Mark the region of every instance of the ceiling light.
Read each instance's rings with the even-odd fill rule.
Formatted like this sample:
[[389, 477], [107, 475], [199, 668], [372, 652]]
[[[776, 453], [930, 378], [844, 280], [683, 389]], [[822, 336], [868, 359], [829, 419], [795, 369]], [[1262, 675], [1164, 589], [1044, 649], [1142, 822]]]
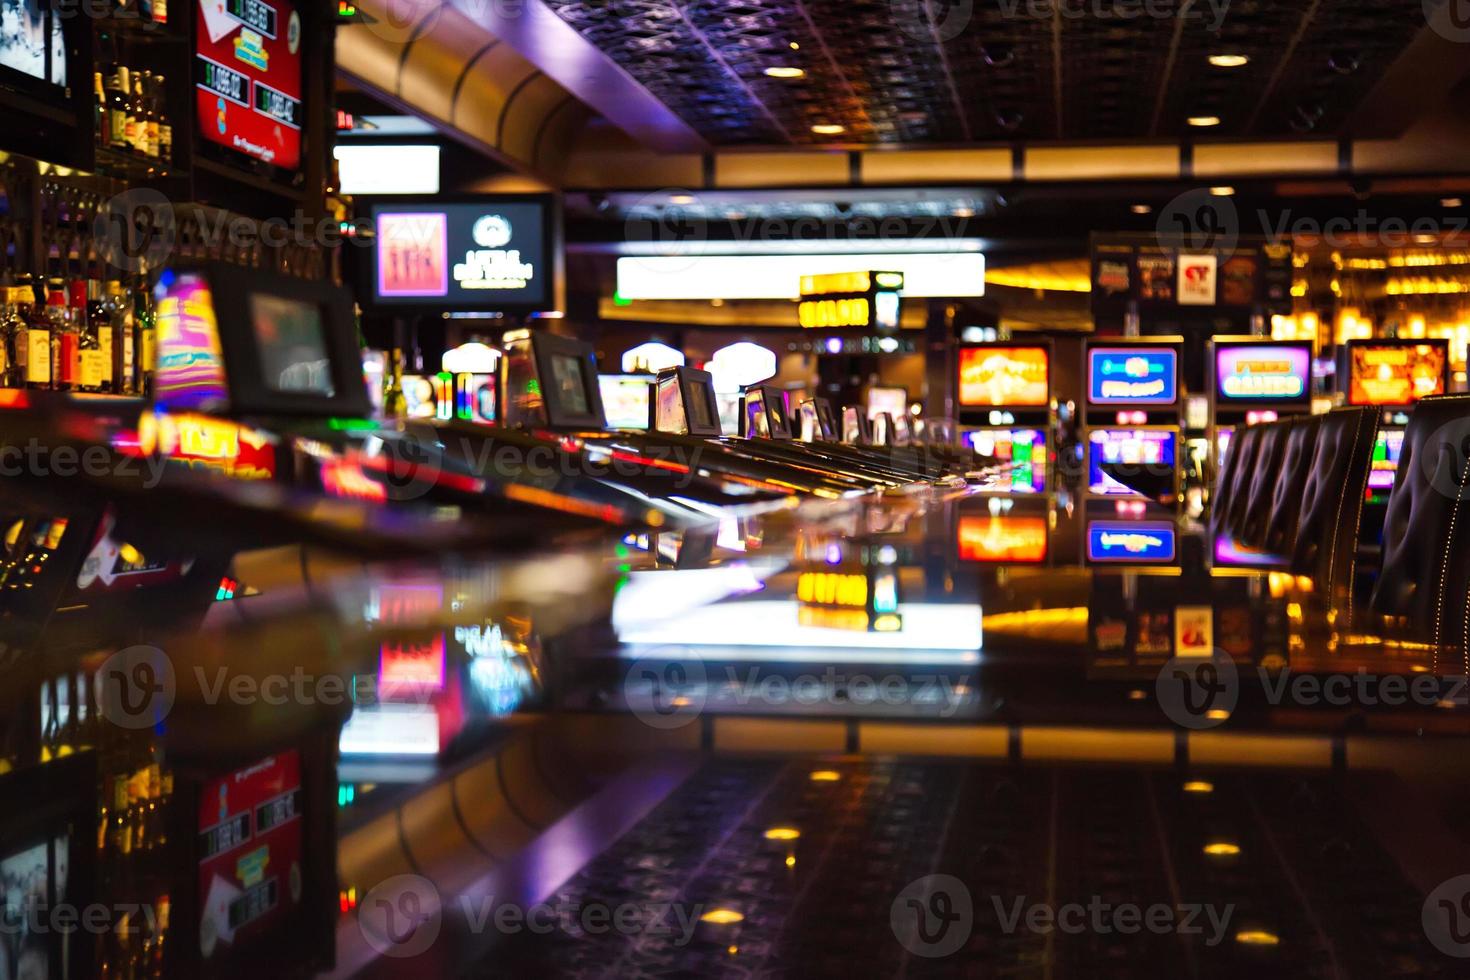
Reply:
[[1134, 214], [1141, 215], [1146, 215], [1152, 212], [1152, 206], [1145, 204], [1133, 204], [1130, 209]]
[[696, 199], [693, 195], [687, 194], [675, 194], [670, 196], [669, 203], [675, 205], [691, 205], [695, 203]]
[[794, 79], [804, 77], [806, 73], [804, 69], [792, 66], [772, 66], [764, 69], [764, 74], [769, 77], [783, 79]]
[[845, 126], [834, 124], [816, 124], [811, 126], [811, 130], [814, 134], [821, 135], [836, 135], [845, 132]]
[[799, 50], [800, 46], [798, 42], [792, 41], [789, 45], [791, 50]]
[[1224, 185], [1214, 186], [1209, 188], [1209, 192], [1212, 196], [1225, 197], [1234, 195], [1235, 191], [1234, 186]]
[[1213, 66], [1221, 68], [1235, 68], [1244, 66], [1249, 63], [1249, 57], [1242, 54], [1216, 54], [1208, 57], [1208, 62]]
[[1211, 115], [1189, 116], [1187, 121], [1190, 126], [1200, 128], [1214, 127], [1220, 125], [1220, 117]]
[[1447, 197], [1440, 200], [1441, 206], [1447, 208], [1458, 208], [1462, 206], [1463, 202], [1461, 198], [1457, 197]]

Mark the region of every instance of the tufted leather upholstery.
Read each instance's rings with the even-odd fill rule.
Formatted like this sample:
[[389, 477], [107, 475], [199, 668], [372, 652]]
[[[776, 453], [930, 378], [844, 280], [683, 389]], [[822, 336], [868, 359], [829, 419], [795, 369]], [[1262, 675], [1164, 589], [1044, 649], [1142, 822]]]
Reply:
[[1253, 472], [1250, 479], [1246, 502], [1241, 520], [1234, 529], [1236, 539], [1249, 547], [1261, 549], [1274, 502], [1276, 486], [1282, 475], [1282, 464], [1293, 423], [1289, 419], [1269, 423], [1263, 426]]
[[1236, 518], [1244, 511], [1244, 500], [1254, 468], [1255, 457], [1259, 444], [1260, 426], [1249, 426], [1238, 429], [1231, 440], [1212, 503], [1211, 530], [1216, 535], [1232, 532], [1236, 524]]
[[1320, 596], [1336, 604], [1343, 595], [1350, 597], [1351, 574], [1356, 562], [1356, 542], [1380, 410], [1374, 407], [1336, 409], [1321, 417], [1318, 435], [1301, 497], [1299, 525], [1291, 552], [1292, 571], [1315, 578]]
[[1410, 417], [1385, 519], [1382, 570], [1371, 600], [1372, 609], [1384, 614], [1403, 617], [1413, 639], [1434, 644], [1437, 649], [1465, 648], [1470, 618], [1470, 487], [1467, 453], [1470, 449], [1470, 395], [1433, 396], [1419, 401]]
[[1283, 555], [1290, 551], [1294, 543], [1302, 508], [1303, 497], [1321, 423], [1321, 416], [1313, 415], [1294, 419], [1287, 437], [1281, 467], [1280, 477], [1276, 481], [1269, 514], [1260, 546], [1270, 553]]

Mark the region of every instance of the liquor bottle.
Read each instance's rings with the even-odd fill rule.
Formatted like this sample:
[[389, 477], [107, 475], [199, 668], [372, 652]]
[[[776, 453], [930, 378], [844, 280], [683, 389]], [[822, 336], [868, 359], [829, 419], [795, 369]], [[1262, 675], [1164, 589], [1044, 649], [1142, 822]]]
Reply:
[[109, 145], [113, 150], [126, 150], [130, 148], [130, 143], [127, 122], [127, 98], [125, 94], [128, 89], [129, 81], [127, 68], [118, 65], [107, 81], [107, 102]]
[[[104, 326], [106, 318], [102, 300], [101, 283], [95, 280], [88, 280], [85, 284], [85, 304], [79, 311], [78, 325], [80, 329], [79, 356], [79, 380], [83, 390], [96, 393], [109, 391], [111, 386], [111, 352], [112, 342], [110, 325]], [[106, 335], [106, 350], [104, 350], [104, 331]]]
[[121, 282], [117, 280], [109, 280], [106, 285], [106, 296], [104, 306], [110, 326], [111, 346], [111, 375], [114, 380], [114, 390], [121, 394], [136, 394], [136, 366], [134, 356], [135, 344], [132, 309], [125, 296]]
[[384, 390], [383, 403], [383, 416], [388, 419], [403, 418], [407, 413], [407, 407], [402, 385], [402, 374], [403, 352], [396, 348], [391, 351], [388, 380]]
[[144, 108], [144, 151], [150, 157], [156, 159], [160, 157], [159, 144], [159, 119], [157, 101], [157, 92], [151, 71], [143, 71], [140, 83], [140, 95]]
[[133, 89], [130, 114], [133, 120], [134, 132], [133, 146], [136, 152], [143, 156], [151, 156], [148, 133], [147, 104], [143, 87], [144, 73], [134, 72], [132, 76]]
[[23, 343], [25, 324], [18, 311], [17, 294], [17, 287], [12, 285], [5, 288], [3, 293], [4, 299], [3, 316], [0, 320], [0, 360], [4, 360], [0, 367], [0, 387], [7, 388], [24, 387], [24, 377], [17, 378], [17, 362], [15, 353], [17, 342]]
[[156, 75], [154, 79], [157, 93], [157, 107], [159, 119], [159, 159], [166, 164], [172, 163], [172, 127], [167, 110], [167, 98], [166, 78], [161, 75]]
[[85, 319], [85, 283], [79, 281], [68, 284], [61, 280], [51, 280], [46, 313], [52, 327], [52, 374], [53, 386], [61, 390], [80, 390], [80, 327], [78, 321], [78, 311]]
[[134, 350], [138, 365], [135, 373], [137, 393], [145, 396], [151, 393], [155, 367], [155, 336], [151, 298], [146, 288], [141, 287], [134, 290], [133, 309], [134, 331]]
[[102, 71], [94, 72], [94, 136], [95, 144], [99, 146], [107, 146], [110, 142], [110, 136], [108, 132], [109, 117], [107, 110], [107, 97], [104, 89]]
[[44, 309], [36, 302], [38, 298], [34, 285], [28, 283], [21, 288], [20, 299], [24, 299], [28, 295], [30, 302], [20, 308], [26, 323], [25, 358], [25, 374], [27, 386], [34, 388], [50, 388], [52, 383], [51, 362], [51, 326]]

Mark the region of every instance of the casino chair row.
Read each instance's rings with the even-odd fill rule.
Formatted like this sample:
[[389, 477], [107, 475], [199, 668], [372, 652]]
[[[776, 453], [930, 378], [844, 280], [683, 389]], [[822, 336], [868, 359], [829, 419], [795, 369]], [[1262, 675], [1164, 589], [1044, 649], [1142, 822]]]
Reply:
[[1381, 412], [1371, 407], [1337, 409], [1322, 415], [1279, 420], [1238, 429], [1219, 472], [1210, 525], [1214, 536], [1229, 535], [1240, 545], [1279, 556], [1294, 574], [1312, 577], [1317, 595], [1354, 626], [1387, 627], [1394, 638], [1431, 646], [1438, 664], [1442, 654], [1455, 655], [1470, 672], [1470, 451], [1470, 394], [1431, 396], [1418, 402], [1410, 416], [1384, 520], [1381, 548], [1360, 539], [1368, 480]]

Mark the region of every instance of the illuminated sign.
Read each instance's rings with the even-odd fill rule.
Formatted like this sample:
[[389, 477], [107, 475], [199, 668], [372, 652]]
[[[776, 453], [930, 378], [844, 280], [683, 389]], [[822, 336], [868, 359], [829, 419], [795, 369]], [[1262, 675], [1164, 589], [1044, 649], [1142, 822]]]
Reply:
[[1044, 516], [998, 515], [960, 515], [958, 530], [958, 544], [959, 558], [964, 561], [1020, 563], [1040, 563], [1046, 559], [1048, 544], [1048, 522]]
[[1426, 396], [1444, 393], [1448, 352], [1447, 340], [1407, 343], [1381, 342], [1348, 342], [1347, 350], [1349, 372], [1348, 403], [1354, 405], [1408, 405]]
[[218, 471], [237, 479], [261, 480], [274, 478], [276, 471], [275, 440], [265, 433], [234, 422], [201, 415], [146, 412], [139, 416], [138, 433], [140, 450], [146, 455], [157, 454], [181, 461], [193, 467]]
[[201, 137], [230, 151], [290, 170], [298, 168], [301, 161], [301, 129], [303, 124], [302, 41], [301, 18], [293, 3], [276, 0], [199, 0], [195, 37], [195, 104]]
[[420, 641], [392, 641], [381, 644], [378, 680], [378, 693], [384, 696], [421, 694], [425, 692], [442, 690], [445, 679], [445, 640], [443, 634], [435, 634], [430, 638]]
[[863, 574], [848, 574], [828, 572], [805, 572], [798, 576], [797, 597], [800, 602], [866, 609], [868, 600], [868, 585], [867, 576]]
[[1173, 524], [1124, 521], [1091, 521], [1087, 527], [1087, 556], [1089, 561], [1099, 563], [1168, 563], [1174, 561], [1176, 546], [1176, 529]]
[[1178, 353], [1171, 347], [1095, 347], [1088, 350], [1089, 403], [1097, 405], [1173, 405], [1178, 399]]
[[801, 277], [801, 299], [798, 305], [798, 321], [803, 328], [831, 328], [850, 327], [895, 329], [899, 326], [900, 294], [905, 277], [900, 272], [852, 272], [808, 275]]
[[1049, 380], [1050, 352], [1047, 347], [1001, 346], [962, 347], [959, 351], [959, 403], [965, 407], [1046, 407], [1049, 402], [1050, 389]]
[[1215, 353], [1217, 396], [1220, 400], [1269, 403], [1282, 402], [1303, 402], [1309, 397], [1311, 352], [1308, 345], [1232, 345], [1218, 345]]
[[212, 293], [201, 276], [187, 273], [175, 277], [159, 290], [155, 321], [157, 350], [154, 383], [155, 404], [174, 409], [194, 409], [212, 412], [223, 411], [228, 405], [226, 378]]

